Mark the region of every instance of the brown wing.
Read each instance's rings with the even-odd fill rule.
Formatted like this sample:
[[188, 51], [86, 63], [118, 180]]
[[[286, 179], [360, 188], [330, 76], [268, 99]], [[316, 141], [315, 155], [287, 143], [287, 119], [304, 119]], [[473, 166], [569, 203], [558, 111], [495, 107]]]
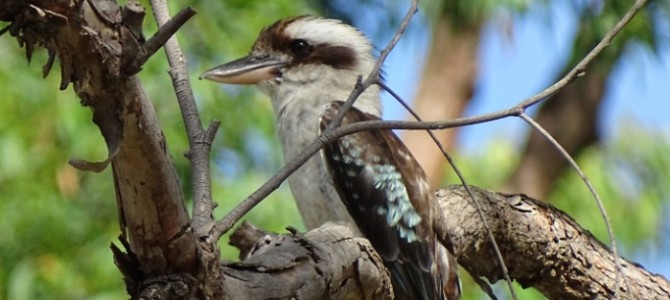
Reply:
[[[455, 259], [437, 239], [433, 230], [434, 216], [441, 216], [423, 170], [403, 143], [391, 130], [369, 130], [355, 133], [341, 138], [324, 147], [322, 153], [340, 197], [361, 231], [370, 241], [375, 249], [382, 257], [391, 273], [396, 299], [460, 299], [460, 283], [456, 269]], [[323, 108], [319, 126], [319, 130], [324, 130], [336, 115], [342, 104], [340, 101], [334, 101]], [[342, 125], [379, 119], [353, 108], [344, 117]]]

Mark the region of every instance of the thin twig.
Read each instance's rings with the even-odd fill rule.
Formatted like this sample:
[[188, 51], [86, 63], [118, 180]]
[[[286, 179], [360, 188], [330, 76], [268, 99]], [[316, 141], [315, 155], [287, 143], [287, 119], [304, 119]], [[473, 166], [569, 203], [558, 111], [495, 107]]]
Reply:
[[141, 65], [168, 41], [190, 18], [197, 13], [190, 7], [183, 9], [165, 23], [161, 25], [157, 32], [145, 42], [143, 46], [146, 52], [144, 56], [136, 58], [140, 62], [139, 65]]
[[376, 82], [380, 75], [381, 68], [386, 58], [395, 46], [408, 26], [411, 19], [418, 9], [418, 0], [413, 0], [401, 24], [392, 39], [382, 51], [373, 69], [364, 81], [360, 83], [360, 76], [355, 87], [327, 129], [323, 131], [321, 135], [302, 152], [284, 166], [264, 184], [255, 191], [234, 208], [223, 218], [217, 221], [212, 231], [212, 238], [216, 240], [223, 234], [232, 228], [237, 221], [255, 206], [280, 186], [280, 184], [322, 148], [328, 142], [336, 140], [330, 137], [335, 127], [340, 125], [345, 113], [350, 109], [357, 98], [371, 85]]
[[519, 107], [528, 108], [546, 99], [557, 92], [569, 83], [578, 77], [583, 75], [588, 64], [590, 64], [603, 50], [609, 46], [614, 38], [632, 19], [642, 7], [646, 4], [647, 0], [637, 0], [621, 19], [617, 23], [605, 36], [580, 62], [563, 77], [555, 83], [541, 92], [523, 101], [516, 106]]
[[617, 248], [611, 223], [603, 203], [599, 195], [588, 178], [568, 152], [561, 146], [559, 142], [538, 123], [526, 114], [523, 113], [518, 116], [525, 121], [542, 135], [545, 139], [551, 143], [568, 162], [585, 184], [594, 198], [604, 222], [610, 241], [610, 246], [612, 250], [615, 265], [617, 269], [615, 273], [615, 285], [613, 289], [615, 298], [618, 291], [619, 279], [619, 274], [620, 272], [629, 292], [632, 292], [626, 278], [622, 271], [621, 266], [620, 258], [617, 253]]
[[[629, 23], [639, 10], [643, 8], [647, 1], [645, 0], [637, 0], [618, 22], [592, 50], [572, 69], [565, 76], [548, 88], [536, 95], [521, 102], [517, 107], [526, 109], [542, 101], [552, 95], [579, 76], [583, 75], [588, 64], [592, 62], [603, 50], [609, 46], [616, 35]], [[620, 273], [629, 291], [630, 288], [621, 268], [620, 259], [613, 234], [610, 224], [599, 197], [591, 187], [587, 179], [585, 182], [590, 189], [605, 221], [614, 258], [617, 270], [614, 290], [616, 299], [619, 282], [618, 277]], [[573, 167], [581, 177], [580, 169]], [[524, 118], [525, 113], [522, 113], [518, 116]], [[553, 138], [550, 139], [546, 136], [551, 142]]]
[[[193, 212], [192, 225], [198, 237], [208, 236], [214, 222], [213, 211], [216, 205], [212, 200], [211, 191], [211, 182], [209, 164], [209, 159], [212, 141], [218, 128], [219, 121], [211, 122], [207, 131], [203, 130], [202, 123], [197, 108], [188, 76], [187, 63], [175, 36], [171, 36], [167, 41], [164, 46], [170, 67], [169, 73], [175, 90], [188, 137], [190, 149], [187, 156], [191, 163], [191, 183], [193, 191]], [[171, 19], [166, 0], [151, 0], [151, 5], [157, 23], [160, 28]]]
[[[432, 130], [425, 130], [439, 149], [456, 174], [467, 193], [469, 198], [473, 201], [475, 207], [485, 229], [496, 255], [496, 258], [500, 264], [503, 275], [508, 285], [512, 298], [516, 300], [518, 299], [507, 267], [503, 259], [503, 257], [498, 245], [485, 217], [479, 201], [478, 201], [452, 157], [435, 135]], [[378, 81], [377, 85], [390, 94], [418, 121], [422, 121], [421, 117], [392, 89], [385, 84], [384, 82]], [[491, 293], [489, 286], [488, 290], [482, 288], [484, 292]], [[495, 295], [489, 294], [492, 299], [495, 299]], [[479, 284], [486, 284], [483, 280]]]
[[408, 26], [412, 18], [416, 13], [418, 9], [418, 0], [413, 0], [411, 3], [409, 8], [396, 33], [386, 47], [381, 51], [376, 63], [366, 79], [362, 82], [360, 82], [360, 77], [356, 85], [343, 105], [339, 109], [338, 113], [326, 129], [331, 130], [340, 126], [345, 115], [351, 108], [360, 95], [371, 85], [379, 81], [382, 66], [387, 57], [396, 45]]

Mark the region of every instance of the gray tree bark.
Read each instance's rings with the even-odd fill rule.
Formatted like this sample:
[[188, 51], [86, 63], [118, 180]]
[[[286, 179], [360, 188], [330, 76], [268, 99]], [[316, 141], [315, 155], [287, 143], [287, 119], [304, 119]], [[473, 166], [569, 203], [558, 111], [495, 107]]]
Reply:
[[[614, 299], [615, 294], [621, 299], [670, 299], [670, 282], [662, 276], [648, 272], [642, 266], [619, 258], [623, 274], [618, 274], [612, 253], [607, 247], [565, 213], [546, 203], [521, 194], [502, 194], [471, 187], [501, 252], [511, 278], [525, 287], [533, 287], [551, 299]], [[438, 192], [439, 202], [445, 213], [445, 221], [459, 262], [471, 275], [486, 278], [492, 282], [500, 280], [503, 276], [475, 206], [462, 186], [456, 186]]]
[[[475, 198], [481, 208], [509, 271], [509, 276], [526, 288], [534, 288], [550, 299], [614, 299], [616, 295], [620, 299], [670, 299], [670, 282], [661, 275], [650, 273], [637, 264], [619, 257], [622, 273], [618, 274], [612, 253], [607, 247], [563, 212], [544, 202], [523, 195], [496, 193], [470, 186]], [[436, 192], [443, 211], [445, 225], [452, 243], [451, 247], [461, 266], [474, 277], [484, 278], [493, 283], [505, 278], [475, 205], [462, 186], [454, 186]], [[250, 247], [251, 241], [272, 240], [267, 238], [257, 238], [266, 234], [247, 225], [243, 225], [245, 238], [237, 238], [233, 242], [246, 252]], [[335, 242], [332, 249], [324, 251], [336, 251], [342, 246]], [[327, 230], [331, 225], [325, 225], [318, 230]]]

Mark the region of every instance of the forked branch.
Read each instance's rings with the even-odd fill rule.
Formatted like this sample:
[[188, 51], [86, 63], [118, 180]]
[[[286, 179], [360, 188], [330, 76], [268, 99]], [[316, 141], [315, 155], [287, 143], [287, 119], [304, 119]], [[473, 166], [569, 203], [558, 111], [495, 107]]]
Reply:
[[[175, 36], [171, 36], [164, 45], [170, 68], [170, 74], [186, 129], [190, 148], [187, 155], [191, 162], [191, 186], [193, 190], [193, 214], [191, 223], [197, 237], [208, 237], [214, 223], [213, 212], [217, 205], [212, 199], [211, 190], [211, 175], [209, 166], [211, 146], [219, 126], [220, 122], [215, 120], [209, 124], [207, 131], [203, 127], [193, 94], [188, 74], [187, 62]], [[157, 23], [161, 27], [169, 23], [170, 16], [166, 0], [152, 0], [151, 4]], [[209, 243], [213, 240], [208, 239]]]

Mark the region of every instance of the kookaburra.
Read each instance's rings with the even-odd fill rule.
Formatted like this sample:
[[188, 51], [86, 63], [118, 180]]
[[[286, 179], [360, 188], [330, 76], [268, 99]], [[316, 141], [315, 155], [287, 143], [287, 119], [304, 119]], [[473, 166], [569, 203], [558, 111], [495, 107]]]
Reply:
[[[347, 222], [353, 229], [368, 238], [390, 271], [396, 299], [460, 299], [460, 284], [456, 270], [456, 262], [436, 236], [435, 230], [440, 213], [423, 171], [402, 142], [390, 130], [363, 131], [346, 136], [324, 148], [321, 156], [314, 156], [288, 179], [290, 187], [305, 225], [310, 229], [329, 221]], [[203, 74], [201, 78], [232, 84], [256, 84], [259, 89], [270, 96], [274, 112], [277, 133], [281, 142], [285, 161], [291, 160], [316, 138], [320, 131], [326, 128], [356, 84], [358, 76], [368, 76], [376, 61], [370, 41], [358, 30], [337, 20], [308, 16], [301, 16], [278, 21], [262, 30], [249, 55], [211, 69]], [[380, 91], [374, 84], [361, 94], [351, 111], [346, 114], [343, 124], [379, 118], [381, 112]]]

